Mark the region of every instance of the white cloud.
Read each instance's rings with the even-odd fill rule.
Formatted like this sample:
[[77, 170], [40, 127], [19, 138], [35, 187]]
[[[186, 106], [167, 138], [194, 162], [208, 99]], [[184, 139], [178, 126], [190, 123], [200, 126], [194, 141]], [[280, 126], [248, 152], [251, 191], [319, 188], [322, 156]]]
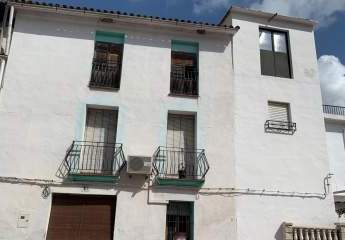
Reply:
[[277, 12], [284, 15], [302, 17], [316, 20], [320, 22], [320, 26], [325, 26], [331, 23], [335, 20], [334, 13], [338, 11], [345, 11], [345, 0], [261, 0], [253, 3], [249, 8], [252, 8], [270, 12]]
[[195, 14], [199, 14], [205, 12], [212, 12], [217, 9], [222, 8], [227, 8], [230, 6], [231, 0], [193, 0], [193, 11]]
[[[320, 22], [320, 26], [326, 26], [336, 20], [334, 14], [337, 11], [341, 12], [345, 12], [345, 0], [244, 0], [242, 4], [246, 5], [249, 1], [253, 3], [248, 7], [255, 9], [271, 12], [277, 12], [281, 14], [290, 16], [294, 16], [316, 20]], [[209, 13], [221, 8], [226, 9], [233, 3], [239, 1], [235, 0], [192, 0], [193, 4], [193, 12], [196, 14], [200, 14], [205, 12]]]
[[345, 106], [345, 65], [342, 64], [338, 58], [334, 56], [325, 55], [320, 57], [318, 61], [319, 71], [319, 75], [321, 83], [321, 88], [323, 100], [324, 104], [334, 105]]

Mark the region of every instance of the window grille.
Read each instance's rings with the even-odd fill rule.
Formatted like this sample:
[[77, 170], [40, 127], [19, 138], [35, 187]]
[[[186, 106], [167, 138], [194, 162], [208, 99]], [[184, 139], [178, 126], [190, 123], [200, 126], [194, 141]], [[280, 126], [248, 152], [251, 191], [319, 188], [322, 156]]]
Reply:
[[170, 201], [167, 207], [166, 228], [166, 240], [192, 240], [193, 234], [193, 203], [189, 202], [178, 202]]

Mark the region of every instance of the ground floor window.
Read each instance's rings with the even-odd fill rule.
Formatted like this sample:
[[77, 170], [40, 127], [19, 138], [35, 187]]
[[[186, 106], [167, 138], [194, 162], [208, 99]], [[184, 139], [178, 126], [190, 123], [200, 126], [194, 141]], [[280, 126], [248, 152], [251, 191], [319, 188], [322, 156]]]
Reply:
[[193, 207], [194, 207], [192, 202], [182, 202], [170, 201], [167, 207], [166, 226], [166, 240], [193, 240]]

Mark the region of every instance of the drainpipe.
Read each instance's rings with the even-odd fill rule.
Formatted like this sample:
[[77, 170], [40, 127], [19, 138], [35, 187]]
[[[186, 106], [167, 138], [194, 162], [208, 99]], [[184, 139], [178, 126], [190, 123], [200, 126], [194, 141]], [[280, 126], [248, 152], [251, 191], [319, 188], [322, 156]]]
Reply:
[[9, 23], [8, 30], [8, 37], [6, 43], [5, 55], [9, 56], [8, 55], [10, 47], [11, 40], [12, 36], [13, 20], [14, 14], [14, 6], [11, 6], [10, 9]]
[[3, 79], [6, 62], [6, 60], [2, 58], [0, 60], [0, 89], [2, 89], [3, 85]]
[[[14, 11], [14, 7], [12, 6], [10, 6], [9, 25], [7, 31], [7, 35], [6, 44], [4, 50], [4, 51], [0, 60], [0, 89], [2, 89], [3, 85], [3, 80], [5, 68], [7, 61], [7, 59], [9, 52], [11, 42], [13, 25]], [[3, 36], [6, 25], [7, 16], [8, 14], [8, 10], [6, 10], [5, 13], [4, 18], [5, 16], [3, 23], [2, 30], [0, 38], [0, 45], [2, 51], [3, 40]]]
[[6, 26], [7, 19], [9, 10], [9, 6], [7, 5], [5, 8], [5, 9], [2, 25], [1, 29], [0, 42], [0, 53], [3, 54], [4, 52], [5, 47], [3, 45], [3, 39], [4, 33]]

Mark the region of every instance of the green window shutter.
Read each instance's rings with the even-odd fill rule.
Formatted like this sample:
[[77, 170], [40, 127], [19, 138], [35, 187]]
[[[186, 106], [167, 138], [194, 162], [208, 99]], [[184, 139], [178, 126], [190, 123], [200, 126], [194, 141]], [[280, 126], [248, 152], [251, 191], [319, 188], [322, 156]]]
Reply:
[[105, 32], [101, 31], [97, 31], [96, 34], [95, 40], [99, 42], [115, 43], [118, 44], [124, 44], [124, 35], [123, 33]]
[[188, 42], [184, 41], [172, 40], [172, 47], [171, 45], [172, 51], [180, 52], [193, 53], [198, 54], [199, 50], [199, 44], [194, 42]]

